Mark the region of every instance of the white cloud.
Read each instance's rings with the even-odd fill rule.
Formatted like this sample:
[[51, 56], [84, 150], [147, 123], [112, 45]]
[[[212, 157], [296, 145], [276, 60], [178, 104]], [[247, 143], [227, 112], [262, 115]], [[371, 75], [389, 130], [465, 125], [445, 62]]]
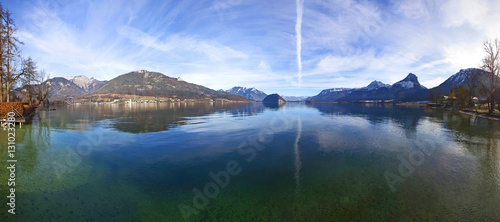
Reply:
[[117, 30], [120, 35], [131, 40], [134, 43], [142, 46], [159, 50], [165, 52], [169, 52], [174, 50], [180, 54], [184, 51], [189, 51], [203, 54], [212, 60], [223, 60], [233, 58], [245, 59], [249, 57], [244, 53], [223, 45], [213, 40], [208, 40], [198, 39], [188, 36], [182, 36], [174, 35], [170, 36], [163, 41], [144, 32], [138, 29], [126, 26], [120, 26]]
[[118, 34], [122, 36], [123, 37], [130, 39], [133, 43], [146, 47], [153, 48], [162, 51], [166, 52], [171, 51], [173, 47], [171, 45], [158, 41], [158, 39], [149, 35], [145, 33], [140, 30], [127, 26], [118, 26], [117, 29]]
[[353, 55], [349, 57], [338, 56], [332, 55], [328, 55], [322, 59], [317, 63], [317, 68], [312, 73], [337, 73], [341, 72], [354, 70], [370, 66], [369, 61], [374, 58], [374, 54], [372, 50], [369, 51], [361, 54]]
[[437, 86], [444, 82], [447, 78], [437, 77], [439, 78], [430, 79], [432, 80], [422, 81], [421, 84], [429, 88]]
[[[303, 75], [318, 78], [345, 77], [359, 85], [351, 84], [346, 85], [359, 87], [364, 85], [367, 81], [377, 79], [388, 83], [392, 83], [401, 79], [411, 72], [418, 75], [421, 82], [430, 87], [438, 85], [443, 80], [463, 68], [477, 67], [482, 59], [481, 39], [494, 37], [490, 33], [500, 33], [499, 28], [500, 13], [493, 12], [499, 8], [500, 3], [491, 1], [449, 1], [445, 2], [429, 0], [412, 1], [393, 1], [388, 10], [372, 3], [348, 1], [321, 1], [320, 5], [328, 9], [309, 17], [305, 15], [304, 22], [308, 28], [304, 35], [304, 49], [308, 54], [302, 54], [310, 58], [305, 62], [308, 66]], [[339, 82], [331, 87], [338, 87], [343, 82]], [[327, 53], [317, 54], [317, 51], [326, 51]]]
[[266, 61], [260, 61], [259, 66], [258, 64], [258, 69], [262, 71], [271, 71], [271, 67], [269, 65]]
[[479, 67], [481, 62], [480, 58], [484, 55], [480, 42], [474, 42], [472, 43], [468, 43], [457, 45], [449, 46], [444, 49], [444, 55], [447, 61], [452, 67], [456, 69], [474, 67]]
[[276, 85], [275, 82], [281, 82], [290, 77], [275, 74], [268, 71], [256, 71], [228, 66], [212, 67], [208, 64], [205, 67], [202, 72], [196, 71], [183, 73], [182, 77], [185, 81], [206, 86], [213, 89], [228, 89], [235, 86], [253, 86], [259, 88], [259, 89], [269, 87], [280, 87], [280, 85]]
[[486, 22], [485, 20], [488, 16], [490, 9], [491, 11], [489, 1], [481, 0], [469, 1], [471, 0], [457, 0], [453, 1], [448, 1], [444, 3], [442, 7], [443, 17], [443, 22], [444, 26], [449, 27], [456, 27], [469, 23], [473, 25], [477, 25], [479, 27]]
[[405, 17], [411, 19], [428, 19], [431, 17], [430, 12], [430, 7], [434, 5], [434, 1], [432, 0], [394, 0], [396, 1], [392, 1], [392, 7], [393, 11], [397, 14], [403, 15]]

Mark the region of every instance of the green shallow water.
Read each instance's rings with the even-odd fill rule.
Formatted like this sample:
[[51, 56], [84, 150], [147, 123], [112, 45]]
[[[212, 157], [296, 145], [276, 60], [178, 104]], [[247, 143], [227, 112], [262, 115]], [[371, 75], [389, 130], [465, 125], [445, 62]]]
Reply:
[[[500, 221], [500, 123], [463, 114], [417, 107], [345, 104], [287, 104], [280, 108], [266, 107], [261, 104], [212, 104], [179, 103], [175, 104], [88, 105], [57, 107], [57, 111], [39, 111], [32, 123], [16, 129], [17, 156], [16, 185], [16, 216], [10, 215], [5, 204], [0, 205], [0, 221], [184, 221], [180, 206], [191, 221], [344, 221], [348, 220], [379, 221], [461, 221]], [[2, 166], [0, 173], [2, 195], [7, 196], [7, 168]], [[227, 171], [228, 163], [232, 164], [233, 174], [221, 177], [220, 185], [209, 175]], [[6, 143], [2, 143], [0, 156], [5, 164], [7, 158]], [[7, 132], [0, 133], [0, 141], [7, 141]], [[201, 198], [193, 189], [203, 193]]]

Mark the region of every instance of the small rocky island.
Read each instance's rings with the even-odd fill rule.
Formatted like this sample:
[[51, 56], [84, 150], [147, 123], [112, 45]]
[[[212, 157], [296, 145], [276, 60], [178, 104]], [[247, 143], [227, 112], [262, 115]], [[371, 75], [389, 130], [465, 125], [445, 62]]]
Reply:
[[265, 97], [262, 102], [267, 106], [274, 107], [278, 107], [283, 105], [286, 101], [286, 100], [282, 98], [279, 94], [272, 94]]

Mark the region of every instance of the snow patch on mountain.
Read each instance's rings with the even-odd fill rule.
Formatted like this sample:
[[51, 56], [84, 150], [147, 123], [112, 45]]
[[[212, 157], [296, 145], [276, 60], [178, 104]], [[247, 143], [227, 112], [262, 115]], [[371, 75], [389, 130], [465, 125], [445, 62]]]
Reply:
[[88, 92], [98, 88], [106, 83], [106, 81], [100, 81], [92, 77], [90, 78], [84, 75], [80, 75], [76, 76], [68, 76], [62, 77], [69, 81], [74, 83], [85, 91]]
[[355, 90], [352, 88], [330, 88], [332, 89], [328, 89], [322, 90], [318, 96], [324, 95], [334, 92], [350, 91]]
[[417, 88], [417, 87], [427, 89], [427, 88], [423, 86], [419, 83], [418, 78], [415, 74], [411, 73], [406, 77], [406, 78], [392, 85], [391, 87], [401, 87], [406, 89], [410, 89]]
[[399, 82], [394, 85], [398, 85], [402, 87], [402, 88], [406, 88], [408, 89], [413, 88], [415, 87], [415, 83], [411, 81], [402, 81], [404, 82]]
[[260, 101], [264, 99], [264, 98], [268, 95], [261, 91], [260, 91], [253, 87], [249, 88], [245, 87], [234, 87], [230, 89], [225, 91], [225, 92], [236, 95], [240, 95], [246, 97], [246, 98], [255, 100]]
[[467, 79], [467, 72], [478, 71], [482, 71], [482, 70], [475, 68], [470, 68], [466, 69], [462, 69], [457, 73], [450, 77], [451, 83], [454, 86], [458, 86], [463, 84]]
[[309, 97], [307, 96], [287, 96], [283, 95], [282, 98], [283, 98], [287, 101], [304, 101]]
[[376, 80], [372, 82], [367, 86], [360, 89], [369, 90], [373, 90], [378, 89], [384, 87], [390, 87], [390, 84], [385, 84], [379, 81], [376, 81]]

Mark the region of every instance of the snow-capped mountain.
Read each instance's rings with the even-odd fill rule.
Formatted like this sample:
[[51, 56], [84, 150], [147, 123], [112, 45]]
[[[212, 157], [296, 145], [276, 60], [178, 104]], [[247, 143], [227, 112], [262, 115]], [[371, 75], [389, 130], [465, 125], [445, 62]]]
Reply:
[[467, 79], [467, 72], [472, 72], [476, 71], [478, 72], [482, 72], [483, 75], [487, 73], [480, 69], [474, 68], [471, 68], [467, 69], [462, 69], [458, 72], [450, 77], [444, 82], [440, 85], [448, 83], [450, 85], [457, 86], [467, 83], [465, 82]]
[[240, 95], [252, 100], [261, 101], [268, 95], [261, 91], [260, 91], [255, 88], [239, 87], [234, 87], [230, 89], [225, 91], [225, 92], [236, 95]]
[[404, 79], [392, 85], [391, 87], [400, 87], [404, 88], [409, 89], [417, 87], [421, 87], [426, 88], [422, 86], [421, 86], [416, 75], [412, 73], [409, 73], [407, 77]]
[[284, 95], [281, 97], [287, 101], [304, 101], [309, 97], [307, 96], [286, 96]]
[[[269, 96], [267, 94], [253, 87], [247, 88], [249, 87], [243, 87], [237, 86], [239, 87], [234, 87], [228, 90], [223, 90], [221, 89], [218, 91], [225, 92], [236, 95], [240, 95], [252, 100], [259, 101], [263, 101], [263, 99], [267, 96]], [[282, 95], [284, 96], [280, 96], [287, 101], [304, 101], [309, 97], [307, 96], [288, 96]]]
[[[489, 83], [488, 73], [483, 70], [475, 68], [469, 68], [467, 69], [462, 69], [458, 72], [450, 77], [438, 86], [433, 88], [435, 90], [439, 90], [445, 95], [449, 95], [450, 89], [450, 88], [454, 88], [459, 86], [463, 86], [467, 87], [468, 84], [470, 80], [467, 77], [467, 73], [474, 72], [479, 75], [479, 84], [484, 84], [488, 85]], [[477, 87], [478, 90], [481, 87]]]
[[372, 82], [367, 86], [360, 89], [371, 90], [373, 90], [378, 89], [384, 87], [388, 87], [392, 86], [389, 84], [385, 84], [379, 81], [376, 80]]
[[426, 100], [429, 90], [420, 84], [416, 75], [410, 73], [402, 80], [397, 82], [392, 85], [385, 84], [379, 81], [373, 81], [368, 86], [360, 88], [339, 90], [330, 89], [324, 90], [317, 95], [309, 98], [306, 100], [315, 101], [353, 101], [376, 100], [414, 101], [419, 101]]
[[76, 76], [68, 76], [62, 77], [69, 81], [74, 83], [86, 92], [89, 92], [99, 88], [104, 85], [107, 81], [100, 81], [96, 79], [92, 78], [94, 77], [89, 78], [84, 75], [80, 75]]
[[332, 88], [330, 89], [326, 89], [321, 91], [318, 95], [319, 96], [326, 95], [331, 93], [340, 92], [350, 91], [356, 89], [354, 88]]
[[338, 99], [343, 98], [358, 89], [354, 88], [332, 88], [330, 89], [326, 89], [321, 91], [318, 95], [311, 97], [310, 97], [305, 100], [312, 101], [338, 101]]
[[85, 91], [73, 82], [61, 77], [56, 77], [48, 80], [50, 86], [49, 99], [66, 99], [71, 97], [74, 98], [81, 96], [85, 94]]
[[379, 81], [372, 81], [368, 86], [360, 88], [334, 88], [322, 90], [318, 95], [311, 97], [305, 100], [324, 101], [338, 101], [343, 98], [344, 98], [354, 92], [359, 91], [363, 91], [363, 92], [375, 90], [384, 87], [386, 88], [391, 86], [389, 84], [385, 84]]

